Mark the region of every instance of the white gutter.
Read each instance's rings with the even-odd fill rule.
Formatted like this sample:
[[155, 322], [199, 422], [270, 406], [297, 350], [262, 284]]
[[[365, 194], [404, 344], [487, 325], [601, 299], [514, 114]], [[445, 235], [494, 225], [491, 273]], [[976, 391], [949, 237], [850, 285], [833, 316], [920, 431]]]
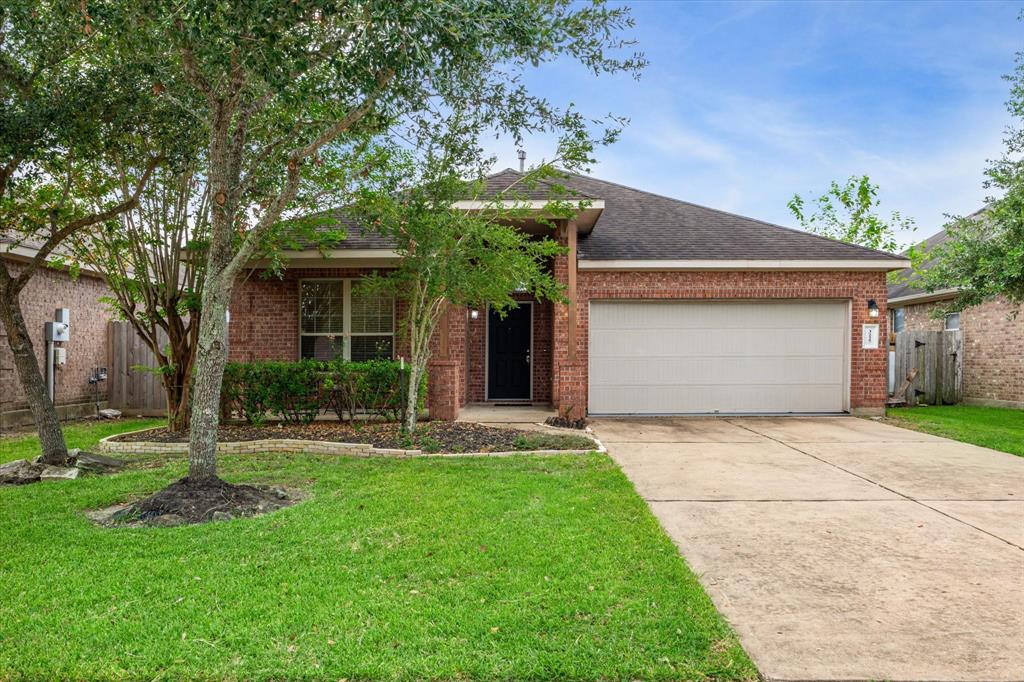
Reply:
[[891, 271], [904, 269], [911, 266], [910, 260], [880, 259], [832, 260], [767, 260], [751, 259], [717, 260], [588, 260], [581, 259], [578, 263], [578, 270], [627, 270], [672, 271], [747, 270], [764, 271], [768, 270], [795, 271]]
[[935, 301], [950, 297], [957, 294], [959, 290], [956, 288], [948, 288], [929, 292], [925, 292], [887, 299], [889, 307], [901, 307], [905, 305], [916, 303], [923, 303]]

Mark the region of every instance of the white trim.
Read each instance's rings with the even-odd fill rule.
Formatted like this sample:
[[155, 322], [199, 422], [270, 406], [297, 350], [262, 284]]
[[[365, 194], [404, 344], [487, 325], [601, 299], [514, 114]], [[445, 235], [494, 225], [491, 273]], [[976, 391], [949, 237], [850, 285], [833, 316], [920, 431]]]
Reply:
[[463, 200], [454, 202], [452, 207], [457, 210], [467, 210], [472, 211], [502, 208], [503, 209], [515, 209], [542, 210], [553, 203], [569, 203], [581, 209], [604, 209], [605, 205], [604, 201], [599, 199], [579, 199], [575, 200], [554, 198], [549, 200], [505, 199], [500, 201], [488, 200]]
[[752, 270], [756, 271], [773, 270], [812, 271], [887, 271], [900, 270], [911, 266], [909, 260], [878, 259], [850, 260], [760, 260], [752, 259], [730, 260], [590, 260], [580, 259], [578, 263], [578, 270], [640, 270], [667, 271]]
[[959, 290], [956, 288], [940, 289], [933, 292], [925, 292], [887, 299], [889, 307], [900, 307], [914, 303], [922, 303], [935, 301], [950, 297], [957, 294]]
[[490, 370], [489, 355], [490, 331], [490, 305], [485, 306], [485, 342], [484, 365], [484, 400], [525, 401], [532, 401], [534, 393], [534, 319], [535, 309], [532, 301], [516, 301], [517, 306], [528, 305], [530, 310], [529, 330], [530, 334], [529, 349], [529, 396], [525, 398], [491, 398], [489, 393], [490, 387], [489, 374]]

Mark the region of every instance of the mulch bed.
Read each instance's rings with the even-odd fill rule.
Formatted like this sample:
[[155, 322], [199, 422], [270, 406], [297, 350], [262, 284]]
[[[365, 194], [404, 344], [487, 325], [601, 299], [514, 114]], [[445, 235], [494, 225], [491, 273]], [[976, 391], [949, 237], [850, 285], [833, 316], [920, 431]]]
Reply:
[[[329, 421], [317, 421], [307, 425], [294, 425], [275, 423], [258, 427], [245, 424], [224, 424], [220, 426], [218, 440], [222, 442], [236, 442], [280, 438], [319, 441], [354, 443], [369, 443], [378, 448], [401, 449], [421, 449], [427, 452], [498, 452], [517, 449], [517, 443], [526, 433], [519, 430], [491, 427], [469, 422], [429, 422], [420, 424], [411, 440], [402, 434], [397, 423], [359, 423], [353, 424]], [[135, 442], [188, 442], [188, 433], [171, 433], [164, 428], [118, 436], [113, 440]], [[552, 439], [551, 449], [572, 449], [579, 446], [568, 443], [563, 447], [558, 447], [557, 439]]]

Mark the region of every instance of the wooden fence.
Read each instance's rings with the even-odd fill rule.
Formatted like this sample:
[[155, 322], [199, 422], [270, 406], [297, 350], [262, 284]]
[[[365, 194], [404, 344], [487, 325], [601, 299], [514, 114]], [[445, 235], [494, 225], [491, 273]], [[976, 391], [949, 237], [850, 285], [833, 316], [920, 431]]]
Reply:
[[[108, 324], [108, 351], [109, 355], [108, 378], [108, 406], [128, 414], [158, 416], [166, 415], [166, 397], [160, 377], [156, 373], [138, 368], [143, 367], [155, 368], [157, 364], [154, 354], [128, 323], [113, 321]], [[161, 344], [166, 343], [166, 337], [161, 337]]]
[[930, 405], [955, 404], [961, 402], [963, 391], [963, 338], [961, 330], [951, 331], [904, 331], [896, 334], [895, 355], [895, 382], [898, 388], [915, 367], [917, 373], [906, 392], [905, 399], [908, 406], [921, 403]]

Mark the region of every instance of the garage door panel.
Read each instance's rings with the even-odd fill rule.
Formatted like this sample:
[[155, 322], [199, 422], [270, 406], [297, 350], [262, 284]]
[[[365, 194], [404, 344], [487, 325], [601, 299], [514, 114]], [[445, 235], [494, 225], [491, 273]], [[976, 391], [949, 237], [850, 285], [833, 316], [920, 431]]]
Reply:
[[770, 356], [754, 356], [750, 357], [717, 357], [713, 363], [704, 358], [680, 358], [676, 357], [656, 358], [649, 357], [617, 359], [613, 371], [604, 372], [592, 378], [591, 385], [597, 387], [635, 385], [679, 385], [679, 377], [686, 377], [688, 382], [695, 384], [726, 384], [735, 385], [765, 383], [773, 385], [822, 383], [834, 385], [843, 382], [845, 367], [841, 358], [829, 357], [805, 357], [781, 358]]
[[589, 410], [596, 414], [633, 414], [841, 412], [845, 406], [845, 387], [848, 368], [846, 353], [848, 308], [846, 302], [791, 301], [705, 302], [683, 301], [612, 301], [590, 303]]
[[677, 357], [682, 350], [706, 358], [713, 356], [745, 356], [754, 354], [764, 347], [779, 349], [772, 354], [777, 357], [804, 357], [818, 353], [823, 349], [841, 347], [846, 335], [845, 330], [803, 328], [781, 329], [665, 329], [654, 330], [595, 331], [592, 335], [591, 356], [595, 358], [619, 358], [633, 354], [666, 358]]

